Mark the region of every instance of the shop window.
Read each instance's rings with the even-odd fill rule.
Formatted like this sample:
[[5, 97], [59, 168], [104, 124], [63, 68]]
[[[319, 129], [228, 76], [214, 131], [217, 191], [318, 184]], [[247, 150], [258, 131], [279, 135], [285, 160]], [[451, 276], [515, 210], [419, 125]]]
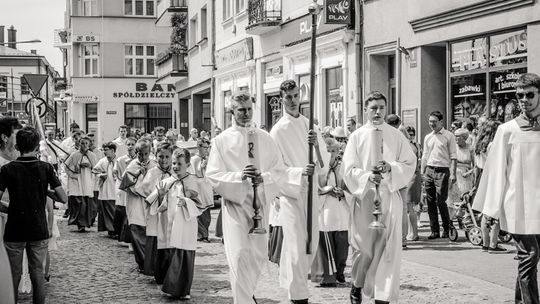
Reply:
[[452, 113], [451, 120], [459, 119], [467, 121], [474, 120], [483, 115], [504, 122], [508, 121], [519, 115], [519, 107], [515, 95], [515, 82], [520, 75], [527, 72], [527, 34], [526, 29], [511, 31], [451, 44], [451, 103]]
[[308, 74], [304, 74], [306, 75], [301, 75], [297, 76], [297, 85], [299, 86], [300, 100], [300, 105], [299, 109], [300, 113], [301, 114], [308, 118], [310, 117], [310, 104], [309, 100], [310, 96], [310, 75]]
[[162, 126], [167, 130], [172, 128], [172, 105], [169, 103], [161, 103], [141, 104], [125, 103], [125, 125], [129, 126], [132, 131], [139, 130], [144, 133], [153, 131], [155, 127]]
[[82, 68], [84, 76], [98, 76], [99, 74], [98, 64], [99, 60], [99, 44], [82, 44]]
[[155, 16], [155, 0], [124, 0], [124, 15], [129, 16]]
[[333, 128], [339, 126], [343, 127], [343, 99], [342, 95], [343, 85], [343, 72], [341, 67], [335, 67], [337, 68], [326, 69], [326, 99], [327, 103], [326, 107], [327, 111], [327, 124]]
[[125, 56], [124, 54], [125, 62], [125, 76], [155, 76], [155, 46], [137, 45], [125, 45]]
[[85, 107], [86, 113], [86, 130], [87, 134], [94, 134], [96, 137], [98, 134], [98, 107], [97, 103], [93, 103], [89, 104], [85, 104], [86, 108]]
[[202, 107], [202, 114], [203, 124], [202, 129], [208, 131], [210, 131], [212, 126], [211, 125], [211, 103], [209, 102], [203, 102]]

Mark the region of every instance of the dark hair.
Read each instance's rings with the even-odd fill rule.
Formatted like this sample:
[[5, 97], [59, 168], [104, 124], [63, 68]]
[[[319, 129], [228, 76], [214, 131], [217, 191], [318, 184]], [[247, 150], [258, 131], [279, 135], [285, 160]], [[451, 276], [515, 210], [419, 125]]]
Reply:
[[434, 116], [435, 117], [440, 121], [442, 121], [444, 117], [442, 113], [439, 111], [432, 111], [429, 115], [428, 117]]
[[387, 104], [387, 99], [385, 96], [385, 95], [378, 91], [372, 91], [367, 95], [365, 100], [364, 103], [364, 107], [368, 108], [367, 107], [369, 103], [370, 102], [374, 100], [384, 100], [385, 104]]
[[353, 117], [349, 117], [347, 120], [347, 122], [350, 121], [354, 124], [356, 125], [356, 122], [354, 118]]
[[478, 155], [487, 152], [488, 145], [492, 142], [498, 128], [501, 123], [500, 121], [493, 119], [489, 119], [480, 125], [479, 129], [477, 139], [474, 150], [474, 153]]
[[[16, 129], [20, 129], [23, 127], [22, 126], [17, 118], [13, 117], [4, 117], [0, 118], [0, 135], [5, 135], [6, 137], [10, 137]], [[4, 149], [4, 143], [1, 139], [0, 142], [0, 148]]]
[[280, 95], [281, 97], [283, 93], [287, 91], [289, 91], [293, 89], [298, 87], [297, 83], [293, 80], [286, 80], [282, 82], [280, 86]]
[[126, 140], [126, 145], [128, 141], [133, 141], [135, 144], [137, 142], [137, 138], [133, 137], [128, 137]]
[[80, 129], [80, 126], [75, 122], [74, 122], [70, 124], [70, 131], [73, 131], [73, 129]]
[[470, 132], [472, 132], [474, 129], [473, 124], [471, 123], [466, 123], [465, 128]]
[[122, 125], [119, 127], [119, 131], [121, 129], [126, 129], [127, 131], [128, 127], [127, 125]]
[[463, 121], [459, 120], [455, 120], [451, 123], [454, 125], [458, 128], [462, 128], [463, 124]]
[[203, 144], [207, 144], [210, 145], [210, 140], [207, 140], [209, 139], [199, 137], [197, 140], [197, 146], [199, 147], [203, 145]]
[[410, 126], [407, 126], [405, 127], [407, 132], [410, 133], [412, 132], [413, 133], [416, 135], [416, 131], [414, 127]]
[[178, 148], [180, 149], [176, 149], [173, 153], [173, 158], [177, 159], [178, 158], [183, 158], [186, 164], [190, 164], [191, 156], [190, 151], [184, 148]]
[[398, 127], [401, 123], [401, 121], [400, 117], [396, 114], [389, 114], [386, 119], [386, 122], [390, 125], [394, 127]]
[[162, 126], [156, 126], [154, 129], [155, 132], [165, 132], [165, 128]]
[[157, 155], [157, 154], [163, 151], [168, 151], [172, 154], [174, 152], [175, 146], [174, 146], [167, 142], [163, 142], [157, 146], [156, 153], [156, 157]]
[[87, 135], [81, 135], [81, 139], [80, 137], [79, 142], [83, 140], [87, 140], [91, 145], [92, 141]]
[[16, 147], [20, 152], [22, 154], [35, 151], [38, 146], [39, 146], [40, 136], [38, 132], [35, 128], [31, 127], [23, 127], [16, 135]]
[[115, 153], [117, 149], [117, 145], [115, 143], [111, 142], [107, 142], [102, 145], [102, 149], [111, 149], [115, 151]]
[[515, 83], [515, 87], [518, 88], [522, 88], [530, 86], [535, 87], [539, 90], [540, 90], [540, 78], [537, 74], [531, 73], [526, 73], [519, 76]]

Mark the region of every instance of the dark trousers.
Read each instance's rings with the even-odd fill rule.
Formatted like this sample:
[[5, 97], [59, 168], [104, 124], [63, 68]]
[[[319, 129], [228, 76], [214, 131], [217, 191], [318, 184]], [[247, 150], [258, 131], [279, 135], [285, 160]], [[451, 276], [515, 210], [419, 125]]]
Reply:
[[198, 239], [208, 239], [209, 237], [209, 228], [211, 221], [211, 213], [210, 208], [208, 208], [197, 217], [198, 223]]
[[[319, 231], [319, 243], [315, 259], [314, 260], [312, 270], [312, 281], [322, 283], [336, 283], [336, 280], [345, 281], [344, 272], [348, 255], [348, 249], [349, 245], [348, 238], [348, 231], [331, 231], [327, 232]], [[333, 270], [331, 264], [334, 264], [335, 268], [335, 274]], [[317, 269], [317, 273], [313, 273], [313, 269]]]
[[135, 260], [138, 266], [139, 270], [143, 271], [144, 269], [145, 254], [146, 242], [146, 227], [132, 224], [131, 223], [130, 228], [132, 239], [131, 243], [133, 248]]
[[26, 249], [29, 270], [33, 293], [33, 304], [44, 304], [46, 298], [43, 266], [48, 250], [48, 239], [44, 240], [24, 242], [5, 242], [4, 245], [9, 259], [13, 280], [15, 297], [16, 301], [18, 297], [18, 288], [22, 274], [23, 256], [24, 249]]
[[440, 231], [437, 208], [441, 216], [444, 231], [449, 231], [450, 226], [451, 224], [449, 216], [448, 208], [446, 201], [448, 197], [449, 179], [450, 173], [448, 168], [427, 166], [424, 176], [424, 183], [426, 195], [426, 199], [428, 208], [428, 213], [430, 221], [431, 231], [438, 234]]
[[537, 276], [537, 265], [539, 261], [540, 252], [540, 235], [525, 235], [513, 234], [519, 260], [515, 294], [515, 304], [540, 304]]

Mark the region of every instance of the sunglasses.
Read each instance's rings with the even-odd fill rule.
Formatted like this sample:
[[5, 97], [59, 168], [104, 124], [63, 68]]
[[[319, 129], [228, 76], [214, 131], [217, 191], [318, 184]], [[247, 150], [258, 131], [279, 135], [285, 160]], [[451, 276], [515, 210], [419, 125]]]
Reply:
[[523, 99], [525, 97], [528, 99], [533, 99], [535, 97], [536, 93], [534, 92], [527, 92], [525, 93], [516, 93], [516, 97], [519, 99]]

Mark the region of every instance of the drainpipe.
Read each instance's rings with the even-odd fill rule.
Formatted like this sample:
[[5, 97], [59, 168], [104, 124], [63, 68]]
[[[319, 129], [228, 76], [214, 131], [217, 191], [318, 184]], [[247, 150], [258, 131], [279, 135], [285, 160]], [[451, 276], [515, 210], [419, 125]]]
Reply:
[[357, 110], [357, 123], [363, 124], [363, 68], [363, 34], [363, 0], [356, 0], [355, 11], [355, 30], [356, 68], [357, 83], [356, 88]]
[[216, 48], [215, 44], [215, 40], [216, 34], [215, 36], [216, 17], [215, 12], [216, 14], [215, 4], [216, 0], [211, 0], [211, 7], [212, 5], [211, 13], [211, 25], [212, 23], [211, 30], [211, 63], [212, 67], [211, 86], [211, 120], [214, 125], [210, 131], [211, 137], [213, 137], [215, 128], [218, 127], [217, 122], [215, 118], [215, 103], [216, 97], [215, 78], [213, 77], [213, 73], [216, 68], [215, 65], [215, 52]]

